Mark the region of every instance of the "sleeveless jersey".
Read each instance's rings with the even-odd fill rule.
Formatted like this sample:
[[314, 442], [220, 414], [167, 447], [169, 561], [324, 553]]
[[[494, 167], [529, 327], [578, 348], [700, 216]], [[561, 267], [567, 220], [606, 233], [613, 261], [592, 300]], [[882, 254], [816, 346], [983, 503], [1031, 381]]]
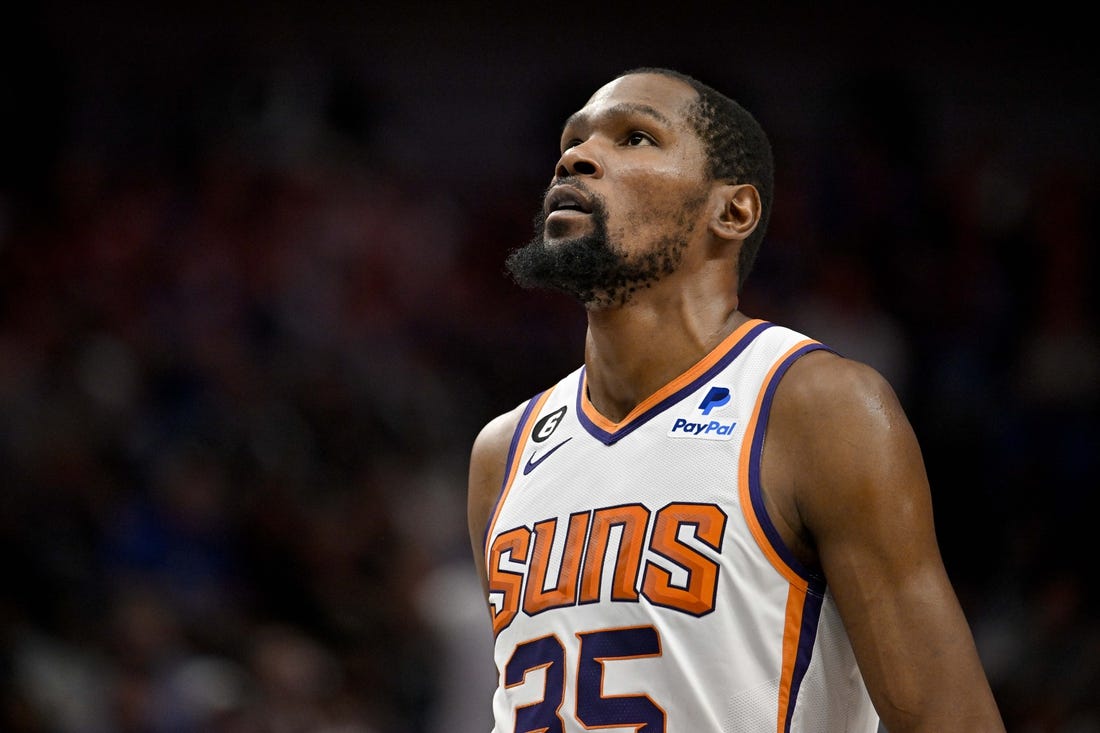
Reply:
[[875, 732], [879, 724], [825, 579], [798, 562], [781, 540], [764, 507], [760, 483], [761, 452], [772, 396], [785, 370], [801, 355], [825, 346], [788, 329], [756, 319], [741, 326], [705, 358], [643, 402], [617, 424], [599, 415], [588, 400], [583, 366], [528, 402], [513, 438], [504, 483], [486, 529], [485, 552], [499, 682], [493, 701], [495, 733], [551, 733], [599, 730], [605, 733]]

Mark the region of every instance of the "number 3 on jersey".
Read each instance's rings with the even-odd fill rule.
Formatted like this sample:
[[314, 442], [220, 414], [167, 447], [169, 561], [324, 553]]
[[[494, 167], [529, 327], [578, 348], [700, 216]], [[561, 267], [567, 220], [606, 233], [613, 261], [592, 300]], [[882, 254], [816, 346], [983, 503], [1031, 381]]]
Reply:
[[[602, 694], [605, 662], [659, 656], [661, 652], [660, 637], [651, 625], [576, 634], [580, 640], [579, 661], [577, 672], [576, 718], [587, 728], [632, 727], [638, 733], [665, 733], [665, 711], [646, 695], [628, 696], [606, 696]], [[564, 733], [564, 725], [559, 713], [564, 701], [567, 666], [564, 646], [556, 636], [546, 636], [517, 645], [505, 669], [505, 686], [511, 688], [524, 683], [527, 673], [539, 669], [545, 669], [544, 695], [541, 701], [516, 709], [515, 733]]]

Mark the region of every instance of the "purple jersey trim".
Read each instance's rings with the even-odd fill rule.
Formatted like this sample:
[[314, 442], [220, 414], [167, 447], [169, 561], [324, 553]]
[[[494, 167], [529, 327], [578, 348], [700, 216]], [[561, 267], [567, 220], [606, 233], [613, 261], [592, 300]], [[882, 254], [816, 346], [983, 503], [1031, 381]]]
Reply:
[[483, 532], [482, 552], [487, 551], [488, 535], [492, 522], [492, 518], [496, 516], [507, 485], [512, 466], [521, 437], [528, 424], [534, 407], [545, 392], [545, 390], [531, 398], [528, 402], [512, 436], [505, 464], [505, 471], [498, 494]]
[[790, 693], [784, 725], [784, 731], [789, 733], [791, 727], [801, 685], [812, 659], [813, 648], [816, 638], [820, 614], [824, 600], [824, 595], [808, 592], [804, 598], [798, 647], [795, 664], [792, 676]]
[[818, 350], [829, 350], [822, 343], [811, 343], [791, 353], [776, 369], [769, 383], [765, 386], [764, 395], [756, 428], [752, 438], [749, 471], [749, 493], [752, 505], [752, 510], [772, 547], [783, 561], [809, 583], [808, 594], [824, 595], [825, 581], [822, 575], [806, 567], [793, 555], [779, 534], [767, 513], [761, 483], [761, 464], [763, 443], [774, 394], [783, 375], [796, 360], [808, 353]]

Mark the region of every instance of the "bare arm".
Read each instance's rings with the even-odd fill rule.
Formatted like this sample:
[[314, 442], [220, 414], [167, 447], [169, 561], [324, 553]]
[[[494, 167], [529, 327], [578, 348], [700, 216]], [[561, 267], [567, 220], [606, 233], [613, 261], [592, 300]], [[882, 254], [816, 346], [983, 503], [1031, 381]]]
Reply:
[[468, 527], [475, 566], [486, 598], [488, 594], [488, 581], [485, 559], [484, 539], [486, 527], [500, 492], [505, 473], [507, 456], [512, 437], [523, 411], [523, 404], [508, 413], [498, 416], [483, 428], [475, 440], [471, 453], [467, 502], [467, 513]]
[[966, 620], [945, 570], [935, 535], [930, 490], [917, 438], [892, 389], [878, 373], [862, 364], [824, 352], [808, 355], [794, 364], [777, 389], [765, 456], [765, 487], [784, 533], [804, 558], [821, 566], [843, 619], [873, 702], [889, 732], [932, 731], [1001, 732], [1004, 728]]

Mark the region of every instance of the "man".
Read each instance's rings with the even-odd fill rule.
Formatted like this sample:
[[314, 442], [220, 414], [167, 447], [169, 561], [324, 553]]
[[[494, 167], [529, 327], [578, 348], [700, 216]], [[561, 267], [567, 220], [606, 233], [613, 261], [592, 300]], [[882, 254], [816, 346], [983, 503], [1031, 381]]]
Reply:
[[738, 311], [739, 292], [764, 234], [771, 204], [772, 162], [767, 136], [745, 110], [695, 79], [664, 69], [639, 69], [620, 76], [598, 90], [563, 127], [560, 158], [532, 242], [509, 256], [508, 266], [518, 283], [568, 292], [582, 301], [589, 317], [583, 366], [553, 387], [487, 424], [475, 441], [471, 457], [468, 515], [475, 560], [488, 599], [500, 682], [493, 701], [496, 733], [591, 730], [688, 733], [744, 731], [876, 731], [880, 717], [888, 731], [1004, 731], [963, 613], [944, 569], [934, 533], [929, 488], [917, 441], [891, 386], [872, 368], [841, 357], [812, 339]]

